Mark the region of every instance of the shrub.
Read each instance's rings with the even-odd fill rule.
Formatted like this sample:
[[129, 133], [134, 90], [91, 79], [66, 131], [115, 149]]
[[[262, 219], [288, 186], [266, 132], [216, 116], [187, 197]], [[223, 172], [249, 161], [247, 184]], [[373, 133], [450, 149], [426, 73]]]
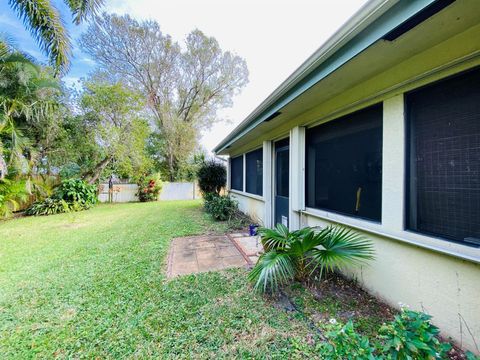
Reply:
[[54, 198], [47, 198], [42, 201], [33, 203], [26, 211], [26, 214], [36, 216], [45, 215], [49, 215], [63, 213], [67, 213], [73, 211], [81, 210], [79, 203], [69, 203], [62, 199]]
[[163, 186], [161, 179], [159, 174], [153, 174], [155, 175], [145, 176], [141, 177], [137, 183], [138, 187], [138, 191], [137, 195], [139, 199], [139, 201], [144, 202], [153, 201], [157, 201]]
[[[450, 344], [440, 342], [438, 338], [439, 330], [430, 323], [431, 316], [421, 312], [402, 309], [401, 314], [396, 316], [394, 320], [382, 326], [379, 331], [379, 335], [372, 344], [367, 337], [355, 332], [352, 321], [350, 321], [345, 325], [338, 324], [328, 325], [326, 335], [327, 341], [320, 344], [319, 350], [322, 359], [363, 359], [367, 360], [382, 359], [409, 360], [413, 359], [426, 360], [443, 359], [447, 358], [447, 351], [451, 348]], [[467, 359], [475, 359], [473, 354], [467, 352]]]
[[88, 209], [97, 203], [97, 190], [95, 185], [91, 185], [80, 179], [69, 179], [67, 180], [63, 180], [57, 188], [55, 188], [53, 194], [42, 201], [35, 202], [26, 210], [26, 214], [35, 216], [42, 215], [49, 215], [84, 210]]
[[387, 355], [394, 359], [402, 360], [411, 359], [444, 359], [446, 352], [452, 347], [448, 344], [442, 343], [438, 340], [439, 329], [430, 322], [431, 316], [421, 312], [412, 311], [402, 307], [401, 314], [396, 316], [392, 322], [381, 327], [379, 333], [383, 343], [382, 351]]
[[4, 178], [6, 179], [0, 180], [0, 218], [7, 218], [12, 216], [13, 212], [19, 210], [22, 203], [26, 202], [28, 197], [28, 193], [25, 181], [13, 180], [8, 179]]
[[54, 191], [53, 197], [58, 199], [62, 199], [68, 203], [78, 203], [82, 208], [86, 209], [97, 203], [97, 189], [95, 185], [91, 185], [80, 179], [68, 179], [62, 181], [58, 187]]
[[273, 290], [296, 279], [301, 281], [306, 280], [318, 267], [321, 276], [324, 271], [332, 271], [347, 265], [357, 265], [373, 258], [373, 247], [370, 240], [350, 230], [340, 227], [330, 226], [318, 231], [308, 227], [300, 230], [290, 232], [287, 227], [279, 223], [275, 229], [262, 228], [258, 230], [265, 253], [260, 256], [255, 266], [249, 274], [249, 280], [255, 283], [255, 289], [262, 291]]
[[222, 164], [212, 159], [204, 162], [200, 167], [197, 173], [198, 181], [200, 189], [204, 195], [208, 193], [214, 193], [219, 194], [222, 188], [226, 186], [226, 179], [227, 173], [225, 165]]
[[345, 325], [334, 323], [330, 325], [326, 334], [327, 341], [320, 344], [319, 354], [322, 359], [354, 360], [358, 359], [363, 360], [368, 360], [381, 359], [375, 356], [375, 346], [370, 343], [368, 337], [358, 334], [354, 329], [353, 323], [350, 321]]
[[217, 193], [213, 192], [203, 193], [204, 208], [207, 213], [210, 213], [210, 206], [214, 200], [214, 198], [219, 196]]
[[238, 202], [227, 195], [223, 196], [215, 193], [207, 193], [204, 197], [205, 204], [204, 204], [206, 212], [212, 215], [213, 218], [217, 220], [222, 221], [230, 220], [238, 211]]

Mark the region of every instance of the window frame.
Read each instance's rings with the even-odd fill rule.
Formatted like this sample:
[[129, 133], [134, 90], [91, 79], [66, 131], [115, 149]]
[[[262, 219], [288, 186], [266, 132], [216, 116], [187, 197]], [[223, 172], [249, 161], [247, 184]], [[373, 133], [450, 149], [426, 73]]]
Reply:
[[327, 124], [332, 124], [337, 121], [345, 120], [362, 112], [378, 108], [381, 114], [380, 126], [381, 148], [380, 152], [382, 161], [382, 170], [383, 168], [383, 120], [383, 107], [384, 109], [383, 101], [381, 101], [361, 108], [354, 111], [335, 118], [323, 123], [317, 124], [307, 128], [305, 133], [304, 154], [304, 166], [305, 170], [304, 175], [304, 189], [303, 198], [306, 210], [312, 214], [324, 215], [325, 214], [333, 214], [341, 217], [350, 218], [358, 221], [370, 223], [377, 225], [382, 225], [383, 197], [384, 197], [383, 180], [383, 174], [380, 180], [380, 209], [379, 219], [374, 219], [367, 217], [353, 214], [324, 207], [316, 207], [310, 206], [308, 199], [308, 191], [309, 186], [308, 179], [309, 174], [308, 165], [309, 157], [308, 159], [309, 136], [308, 131], [320, 127]]
[[[249, 151], [244, 154], [245, 158], [244, 176], [245, 180], [244, 192], [248, 194], [263, 197], [263, 161], [264, 163], [263, 154], [263, 146], [256, 149]], [[259, 153], [261, 158], [262, 165], [262, 169], [260, 175], [260, 193], [254, 192], [249, 191], [248, 186], [248, 179], [250, 178], [248, 172], [248, 166], [249, 158], [248, 160], [249, 155], [252, 155], [256, 153]], [[258, 183], [258, 173], [256, 173], [255, 175], [255, 179]], [[256, 161], [259, 158], [255, 158]]]
[[[230, 190], [239, 191], [243, 192], [245, 188], [245, 158], [244, 154], [241, 154], [230, 158], [230, 176], [229, 174], [230, 180]], [[233, 161], [239, 159], [241, 159], [241, 189], [234, 188], [233, 185], [233, 170], [234, 166], [233, 165]]]
[[[450, 80], [464, 76], [474, 71], [480, 71], [480, 67], [473, 68], [450, 75], [404, 92], [404, 110], [405, 132], [405, 153], [404, 164], [405, 168], [404, 189], [404, 214], [403, 229], [406, 233], [435, 240], [440, 242], [449, 243], [476, 249], [480, 248], [480, 245], [452, 238], [447, 235], [431, 232], [413, 227], [411, 220], [412, 215], [412, 211], [417, 212], [416, 205], [414, 210], [412, 207], [417, 204], [417, 198], [412, 199], [418, 192], [418, 186], [412, 185], [415, 181], [412, 170], [414, 165], [412, 160], [416, 150], [414, 143], [415, 138], [414, 131], [413, 117], [411, 111], [411, 107], [409, 103], [409, 96], [423, 90], [433, 87]], [[418, 222], [418, 213], [415, 217], [415, 222]]]

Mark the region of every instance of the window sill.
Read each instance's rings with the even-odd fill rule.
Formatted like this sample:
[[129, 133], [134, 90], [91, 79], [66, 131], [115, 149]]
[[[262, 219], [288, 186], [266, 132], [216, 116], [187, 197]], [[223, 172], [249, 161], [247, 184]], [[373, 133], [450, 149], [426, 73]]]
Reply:
[[305, 215], [314, 217], [349, 226], [350, 227], [394, 240], [423, 248], [465, 260], [480, 264], [480, 248], [476, 248], [448, 241], [443, 239], [427, 236], [404, 230], [398, 231], [387, 229], [381, 224], [367, 220], [354, 218], [326, 211], [310, 208], [305, 209], [307, 210], [297, 212]]
[[234, 194], [243, 196], [252, 198], [256, 200], [258, 200], [264, 202], [265, 200], [263, 197], [255, 194], [251, 194], [246, 192], [241, 191], [232, 189], [230, 189], [229, 192]]

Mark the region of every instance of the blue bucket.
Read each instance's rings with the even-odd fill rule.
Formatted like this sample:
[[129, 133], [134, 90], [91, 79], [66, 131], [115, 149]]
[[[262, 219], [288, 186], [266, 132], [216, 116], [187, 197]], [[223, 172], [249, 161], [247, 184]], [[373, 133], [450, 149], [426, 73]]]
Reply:
[[249, 227], [249, 235], [251, 236], [255, 236], [257, 235], [257, 231], [258, 225], [254, 224], [250, 224]]

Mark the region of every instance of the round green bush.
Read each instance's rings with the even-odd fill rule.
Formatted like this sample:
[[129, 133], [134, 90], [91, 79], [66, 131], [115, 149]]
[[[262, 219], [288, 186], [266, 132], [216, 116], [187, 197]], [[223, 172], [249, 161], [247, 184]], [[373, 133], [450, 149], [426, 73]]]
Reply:
[[217, 161], [213, 159], [204, 162], [200, 167], [197, 173], [198, 181], [200, 189], [203, 194], [212, 193], [219, 194], [222, 189], [226, 186], [227, 174], [226, 166]]
[[227, 195], [225, 196], [218, 195], [215, 193], [207, 193], [204, 197], [205, 205], [205, 209], [207, 213], [211, 214], [213, 218], [217, 220], [222, 221], [230, 220], [238, 211], [238, 202]]

